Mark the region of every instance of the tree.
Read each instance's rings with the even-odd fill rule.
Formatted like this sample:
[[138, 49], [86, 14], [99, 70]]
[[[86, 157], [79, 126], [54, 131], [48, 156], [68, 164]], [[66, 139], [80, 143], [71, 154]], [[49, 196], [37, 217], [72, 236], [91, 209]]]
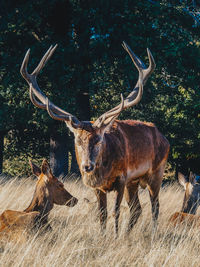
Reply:
[[1, 88], [0, 93], [3, 105], [0, 109], [0, 116], [6, 121], [0, 128], [7, 131], [4, 156], [8, 158], [12, 155], [25, 158], [25, 154], [37, 158], [49, 155], [49, 144], [51, 144], [51, 164], [56, 174], [64, 175], [68, 165], [67, 158], [70, 152], [74, 156], [72, 138], [67, 131], [65, 126], [52, 120], [45, 111], [37, 109], [30, 104], [27, 86], [19, 74], [19, 68], [26, 50], [31, 47], [30, 69], [36, 66], [37, 62], [50, 44], [59, 43], [58, 49], [46, 66], [40, 77], [39, 83], [42, 89], [55, 104], [75, 115], [82, 120], [95, 119], [112, 106], [120, 102], [120, 92], [127, 96], [138, 74], [133, 68], [129, 58], [120, 46], [124, 39], [132, 48], [136, 54], [146, 60], [146, 47], [150, 48], [155, 58], [157, 67], [150, 81], [145, 87], [142, 101], [137, 107], [123, 112], [120, 118], [129, 118], [152, 121], [156, 123], [158, 127], [169, 140], [171, 145], [171, 153], [170, 160], [172, 164], [183, 166], [188, 162], [188, 170], [192, 165], [191, 160], [199, 162], [200, 156], [199, 116], [200, 111], [199, 76], [200, 57], [199, 53], [199, 27], [193, 27], [195, 19], [184, 11], [183, 1], [154, 1], [74, 0], [62, 1], [50, 0], [46, 9], [47, 1], [27, 1], [21, 0], [16, 3], [1, 1], [0, 47], [1, 67], [0, 73], [1, 81]]

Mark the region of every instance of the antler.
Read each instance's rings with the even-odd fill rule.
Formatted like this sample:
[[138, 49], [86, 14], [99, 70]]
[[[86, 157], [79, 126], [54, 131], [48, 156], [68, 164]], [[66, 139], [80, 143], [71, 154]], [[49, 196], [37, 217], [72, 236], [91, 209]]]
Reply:
[[147, 47], [147, 51], [149, 62], [149, 66], [147, 69], [144, 63], [139, 59], [125, 42], [123, 42], [122, 46], [128, 53], [139, 72], [139, 77], [135, 87], [134, 88], [124, 101], [123, 108], [120, 108], [121, 104], [118, 105], [112, 109], [108, 111], [102, 115], [94, 122], [93, 127], [95, 127], [100, 128], [103, 124], [106, 125], [110, 123], [113, 119], [118, 117], [121, 111], [135, 105], [140, 102], [143, 92], [143, 87], [145, 84], [148, 78], [151, 74], [155, 68], [155, 62], [153, 57], [149, 49]]
[[[36, 78], [39, 73], [53, 54], [57, 46], [56, 44], [53, 48], [52, 45], [45, 54], [38, 65], [35, 69], [31, 74], [28, 73], [27, 68], [30, 52], [30, 48], [27, 52], [22, 63], [20, 71], [22, 75], [29, 85], [29, 90], [30, 98], [33, 104], [37, 107], [47, 110], [50, 116], [54, 119], [63, 121], [70, 122], [74, 128], [82, 128], [88, 126], [86, 122], [81, 122], [73, 115], [63, 110], [52, 103], [39, 88]], [[155, 68], [155, 63], [152, 55], [149, 49], [147, 47], [147, 51], [149, 60], [149, 65], [148, 69], [143, 62], [135, 55], [127, 44], [123, 41], [123, 47], [129, 54], [134, 64], [139, 72], [139, 77], [135, 87], [125, 100], [121, 97], [121, 103], [112, 109], [101, 115], [94, 123], [92, 127], [96, 128], [100, 128], [102, 125], [106, 125], [118, 117], [122, 110], [126, 109], [137, 104], [141, 100], [143, 92], [143, 88], [148, 78], [151, 74]]]
[[[30, 98], [32, 102], [35, 106], [40, 108], [42, 109], [46, 109], [51, 117], [57, 120], [62, 120], [71, 122], [74, 128], [80, 128], [82, 127], [82, 123], [74, 116], [58, 107], [51, 102], [49, 100], [45, 95], [40, 89], [37, 82], [37, 76], [42, 69], [53, 54], [57, 46], [56, 44], [54, 47], [51, 46], [42, 58], [40, 62], [33, 72], [30, 75], [27, 70], [28, 60], [29, 62], [30, 48], [27, 52], [22, 63], [20, 71], [22, 76], [26, 80], [29, 85], [29, 90]], [[38, 99], [37, 101], [35, 97], [39, 98]]]

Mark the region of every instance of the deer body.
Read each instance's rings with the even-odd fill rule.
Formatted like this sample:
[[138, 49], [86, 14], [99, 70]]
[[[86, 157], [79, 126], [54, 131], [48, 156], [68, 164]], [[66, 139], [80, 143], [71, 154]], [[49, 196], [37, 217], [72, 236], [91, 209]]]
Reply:
[[36, 185], [35, 191], [31, 202], [29, 206], [23, 211], [5, 210], [0, 216], [0, 232], [11, 233], [22, 228], [26, 228], [31, 229], [35, 227], [47, 226], [48, 218], [49, 213], [55, 204], [72, 206], [76, 205], [78, 200], [74, 197], [65, 189], [63, 184], [55, 177], [53, 175], [50, 169], [48, 162], [44, 159], [41, 169], [31, 162], [30, 163], [33, 172], [38, 178]]
[[[107, 216], [106, 192], [114, 190], [116, 193], [115, 208], [114, 213], [116, 220], [116, 233], [118, 230], [118, 218], [121, 200], [125, 189], [125, 197], [130, 208], [131, 212], [131, 216], [128, 228], [129, 232], [141, 214], [141, 207], [138, 196], [138, 186], [141, 185], [143, 189], [147, 186], [149, 190], [152, 206], [153, 221], [157, 220], [159, 209], [158, 195], [162, 180], [163, 174], [169, 151], [169, 144], [165, 137], [159, 132], [154, 124], [131, 120], [125, 121], [121, 121], [115, 120], [109, 132], [105, 134], [101, 144], [103, 153], [98, 161], [94, 172], [85, 172], [84, 167], [93, 164], [94, 158], [97, 152], [94, 145], [97, 134], [95, 131], [87, 132], [82, 131], [79, 136], [77, 141], [75, 137], [75, 144], [77, 160], [81, 171], [83, 182], [87, 185], [95, 189], [98, 200], [99, 200], [100, 218], [102, 229], [105, 229], [105, 224]], [[83, 141], [89, 139], [89, 143]]]
[[[168, 141], [160, 134], [155, 125], [143, 122], [130, 120], [128, 121], [120, 121], [116, 120], [113, 125], [109, 133], [105, 133], [104, 147], [102, 157], [102, 164], [97, 167], [95, 172], [91, 174], [83, 171], [81, 166], [84, 156], [81, 152], [87, 150], [87, 144], [83, 144], [82, 149], [77, 145], [75, 146], [77, 159], [79, 166], [82, 171], [82, 177], [85, 184], [91, 187], [100, 189], [103, 191], [110, 191], [115, 180], [119, 177], [123, 176], [127, 184], [135, 179], [135, 183], [139, 177], [148, 183], [148, 179], [145, 176], [149, 177], [166, 161], [168, 153], [169, 147]], [[86, 155], [88, 160], [93, 155]], [[85, 138], [84, 133], [82, 133], [83, 139]], [[90, 138], [92, 140], [92, 132]]]
[[36, 211], [27, 213], [27, 212], [20, 211], [6, 210], [0, 216], [0, 232], [4, 231], [11, 232], [15, 229], [24, 228], [25, 228], [27, 227], [28, 225], [31, 230], [33, 228], [36, 221], [40, 213]]
[[106, 192], [114, 190], [116, 194], [114, 213], [115, 219], [115, 229], [118, 234], [118, 223], [120, 211], [120, 206], [124, 193], [130, 209], [130, 219], [128, 229], [130, 231], [141, 213], [141, 207], [138, 196], [138, 188], [139, 184], [144, 188], [147, 186], [149, 190], [152, 206], [152, 212], [154, 221], [156, 221], [159, 211], [159, 204], [158, 197], [164, 170], [168, 155], [169, 149], [169, 143], [153, 124], [131, 120], [123, 121], [116, 120], [122, 110], [134, 106], [141, 100], [145, 83], [155, 68], [155, 63], [151, 52], [147, 49], [149, 64], [147, 69], [145, 65], [133, 52], [127, 44], [123, 41], [123, 47], [128, 53], [139, 72], [139, 77], [135, 87], [124, 101], [122, 94], [120, 104], [103, 114], [93, 123], [78, 120], [75, 116], [63, 110], [52, 103], [42, 92], [39, 87], [36, 79], [38, 74], [55, 51], [56, 47], [50, 47], [32, 74], [27, 73], [27, 67], [30, 51], [28, 50], [21, 67], [21, 73], [29, 85], [30, 98], [33, 104], [42, 109], [46, 109], [51, 117], [57, 120], [64, 121], [69, 129], [73, 132], [75, 139], [75, 144], [76, 156], [84, 184], [93, 188], [97, 197], [99, 207], [101, 228], [105, 231], [107, 215], [107, 201]]
[[171, 225], [175, 226], [185, 223], [189, 226], [200, 227], [200, 216], [199, 216], [192, 214], [181, 212], [176, 212], [170, 217], [169, 221]]

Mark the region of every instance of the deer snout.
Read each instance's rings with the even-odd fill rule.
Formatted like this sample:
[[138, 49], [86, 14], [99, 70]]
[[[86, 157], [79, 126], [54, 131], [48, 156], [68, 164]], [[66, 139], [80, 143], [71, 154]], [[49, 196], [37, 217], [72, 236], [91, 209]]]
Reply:
[[82, 168], [84, 172], [90, 173], [90, 172], [94, 171], [94, 169], [95, 165], [91, 162], [91, 163], [85, 165], [84, 164]]

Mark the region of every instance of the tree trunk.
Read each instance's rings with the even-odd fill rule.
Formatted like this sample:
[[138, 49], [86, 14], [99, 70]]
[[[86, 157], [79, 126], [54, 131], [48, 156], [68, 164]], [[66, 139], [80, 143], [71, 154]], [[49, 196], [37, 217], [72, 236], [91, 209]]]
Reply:
[[0, 132], [0, 175], [3, 171], [3, 157], [4, 143], [4, 133], [2, 132]]
[[75, 152], [75, 148], [74, 141], [73, 139], [72, 145], [70, 150], [71, 154], [71, 167], [70, 171], [71, 173], [75, 173], [79, 176], [80, 176], [80, 172], [79, 167], [77, 163]]
[[[80, 120], [82, 120], [86, 121], [90, 120], [91, 115], [90, 108], [89, 95], [88, 88], [84, 89], [86, 90], [82, 89], [77, 95], [77, 104], [80, 115], [79, 116]], [[87, 83], [85, 82], [86, 85], [88, 82], [87, 80]], [[84, 86], [84, 81], [83, 84]]]
[[63, 177], [68, 174], [68, 169], [69, 159], [68, 155], [69, 151], [69, 146], [68, 142], [69, 142], [68, 132], [66, 130], [65, 132], [61, 134], [59, 133], [55, 133], [51, 135], [50, 140], [50, 164], [53, 174], [57, 177]]
[[186, 176], [189, 176], [190, 171], [191, 171], [196, 174], [200, 174], [200, 166], [199, 161], [200, 163], [200, 158], [198, 157], [196, 158], [188, 159], [184, 159], [178, 162], [176, 162], [176, 176], [174, 177], [178, 177], [178, 172], [180, 172]]
[[[89, 120], [90, 118], [90, 109], [89, 96], [88, 89], [83, 90], [77, 94], [77, 104], [80, 115], [79, 116], [80, 120]], [[71, 164], [71, 168], [70, 172], [75, 173], [80, 176], [80, 171], [77, 162], [75, 152], [74, 140], [73, 142], [73, 146], [71, 150], [71, 157], [72, 155]]]

